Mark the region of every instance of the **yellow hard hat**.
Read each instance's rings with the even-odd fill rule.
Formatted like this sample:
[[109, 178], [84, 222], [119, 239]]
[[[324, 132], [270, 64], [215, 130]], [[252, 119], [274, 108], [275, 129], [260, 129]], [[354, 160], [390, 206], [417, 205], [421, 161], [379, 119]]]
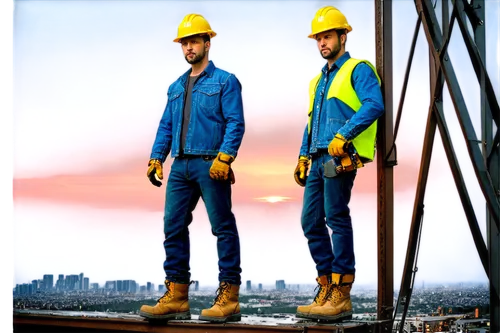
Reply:
[[312, 22], [312, 33], [308, 37], [314, 39], [317, 34], [330, 30], [335, 29], [345, 29], [349, 32], [352, 31], [352, 27], [348, 23], [346, 17], [336, 8], [332, 6], [328, 6], [321, 8], [317, 11], [315, 16]]
[[217, 35], [211, 28], [208, 22], [202, 15], [196, 14], [187, 14], [184, 18], [180, 25], [179, 24], [177, 38], [174, 39], [174, 42], [180, 42], [181, 39], [185, 37], [201, 34], [208, 34], [211, 38]]

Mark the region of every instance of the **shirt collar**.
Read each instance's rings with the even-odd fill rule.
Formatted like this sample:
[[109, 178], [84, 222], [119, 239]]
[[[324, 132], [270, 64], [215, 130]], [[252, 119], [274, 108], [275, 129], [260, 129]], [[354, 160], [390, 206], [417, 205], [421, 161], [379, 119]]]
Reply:
[[335, 69], [339, 69], [347, 60], [351, 58], [349, 52], [346, 51], [344, 54], [337, 59], [330, 69], [329, 70], [328, 63], [326, 63], [322, 70], [323, 73], [326, 74], [335, 70]]
[[[212, 77], [215, 67], [214, 63], [210, 60], [209, 61], [209, 62], [205, 69], [198, 75], [198, 77], [202, 77], [203, 75], [207, 75], [208, 77]], [[191, 72], [191, 69], [188, 69], [182, 76], [182, 81], [184, 85], [186, 81]]]

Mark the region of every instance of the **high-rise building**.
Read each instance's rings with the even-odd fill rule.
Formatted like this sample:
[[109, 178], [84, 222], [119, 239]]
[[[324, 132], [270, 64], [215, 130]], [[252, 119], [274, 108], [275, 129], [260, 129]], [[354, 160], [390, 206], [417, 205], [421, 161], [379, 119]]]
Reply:
[[83, 290], [84, 289], [83, 286], [84, 280], [83, 282], [84, 278], [84, 274], [82, 273], [79, 274], [78, 288], [79, 290]]
[[283, 280], [276, 280], [276, 290], [285, 290], [285, 281]]
[[123, 285], [123, 281], [121, 280], [117, 280], [117, 285], [116, 289], [119, 293], [120, 292], [124, 291]]
[[61, 291], [59, 290], [63, 290], [65, 286], [64, 281], [64, 276], [63, 274], [59, 274], [58, 276], [58, 280], [56, 282], [56, 290]]
[[48, 290], [52, 290], [53, 286], [53, 275], [51, 274], [47, 274], [43, 276], [43, 289]]
[[99, 284], [97, 283], [94, 283], [90, 284], [90, 289], [93, 290], [98, 290], [99, 288]]
[[90, 288], [90, 278], [86, 276], [83, 279], [83, 290], [89, 290]]
[[252, 287], [251, 289], [251, 280], [247, 280], [246, 283], [246, 289], [247, 291], [251, 291]]
[[262, 283], [259, 283], [258, 286], [258, 290], [261, 291], [262, 291], [263, 287], [262, 289]]

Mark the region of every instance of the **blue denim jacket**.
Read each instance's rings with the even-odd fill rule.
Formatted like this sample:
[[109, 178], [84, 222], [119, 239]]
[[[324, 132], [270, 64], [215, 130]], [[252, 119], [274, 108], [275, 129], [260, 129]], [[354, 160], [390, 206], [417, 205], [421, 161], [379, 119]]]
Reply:
[[377, 78], [372, 70], [367, 64], [363, 63], [358, 64], [354, 70], [351, 79], [353, 87], [362, 105], [360, 109], [356, 112], [335, 97], [325, 101], [325, 98], [332, 82], [339, 69], [350, 57], [349, 53], [345, 52], [332, 66], [329, 71], [327, 63], [322, 69], [322, 75], [317, 86], [313, 109], [313, 114], [310, 147], [308, 141], [308, 127], [306, 124], [299, 156], [308, 156], [311, 154], [317, 153], [318, 149], [327, 149], [329, 144], [332, 140], [337, 132], [341, 134], [347, 140], [351, 140], [361, 133], [383, 114], [384, 110], [383, 100], [381, 90]]
[[[184, 153], [194, 155], [216, 155], [220, 152], [236, 157], [245, 129], [241, 91], [241, 84], [234, 75], [215, 67], [211, 60], [196, 82], [193, 88], [191, 114], [187, 132]], [[159, 125], [150, 158], [165, 161], [170, 152], [172, 158], [179, 156], [186, 82], [191, 68], [175, 81], [168, 89], [168, 101]]]

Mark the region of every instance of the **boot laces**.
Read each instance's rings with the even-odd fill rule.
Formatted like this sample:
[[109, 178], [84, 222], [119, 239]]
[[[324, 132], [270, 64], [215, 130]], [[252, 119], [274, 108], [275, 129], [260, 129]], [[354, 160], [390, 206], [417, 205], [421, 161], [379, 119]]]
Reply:
[[[172, 298], [173, 298], [174, 290], [174, 283], [171, 281], [166, 281], [165, 284], [166, 288], [166, 292], [165, 293], [157, 302], [166, 303]], [[190, 285], [194, 283], [196, 281], [190, 281], [188, 285]], [[172, 288], [171, 286], [172, 284]]]
[[331, 297], [330, 300], [332, 303], [336, 303], [343, 295], [340, 289], [340, 287], [339, 285], [335, 285], [331, 290], [329, 297]]
[[216, 299], [215, 297], [214, 305], [216, 304], [220, 305], [224, 305], [227, 301], [229, 297], [230, 291], [230, 284], [224, 282], [220, 284], [220, 285], [216, 292], [217, 294]]
[[315, 289], [314, 291], [318, 290], [314, 299], [314, 302], [319, 303], [318, 300], [320, 300], [322, 297], [323, 299], [329, 296], [326, 295], [329, 293], [328, 286], [324, 286], [320, 284], [318, 284]]
[[[165, 293], [157, 302], [164, 303], [168, 302], [173, 296], [173, 289], [174, 289], [171, 281], [166, 281], [165, 284], [166, 288], [166, 292]], [[171, 286], [172, 284], [172, 288]]]
[[339, 300], [344, 296], [344, 293], [342, 292], [341, 285], [333, 285], [329, 291], [326, 297], [332, 304], [336, 303]]

